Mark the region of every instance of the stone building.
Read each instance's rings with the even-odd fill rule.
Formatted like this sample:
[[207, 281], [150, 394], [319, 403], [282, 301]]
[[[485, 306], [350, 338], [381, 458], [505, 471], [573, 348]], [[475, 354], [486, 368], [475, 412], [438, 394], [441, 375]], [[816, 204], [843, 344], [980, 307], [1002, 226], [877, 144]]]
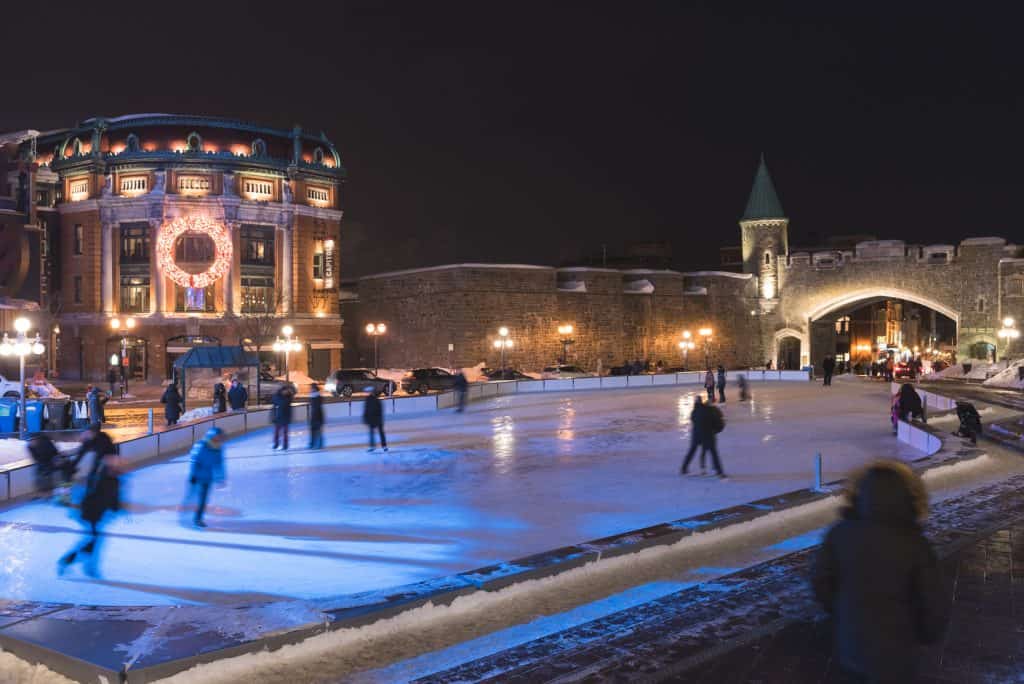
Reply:
[[[276, 318], [271, 325], [290, 323], [303, 347], [291, 360], [291, 367], [318, 377], [340, 364], [341, 328], [337, 291], [343, 169], [337, 150], [325, 136], [203, 116], [142, 114], [88, 119], [70, 128], [26, 136], [8, 160], [6, 195], [29, 228], [43, 234], [40, 304], [54, 318], [55, 369], [62, 378], [96, 380], [105, 376], [113, 353], [134, 379], [158, 382], [167, 377], [173, 360], [196, 344], [245, 344], [253, 348], [253, 318]], [[274, 335], [266, 333], [258, 343], [268, 346]], [[128, 317], [134, 327], [126, 334]], [[119, 358], [125, 341], [127, 353]]]

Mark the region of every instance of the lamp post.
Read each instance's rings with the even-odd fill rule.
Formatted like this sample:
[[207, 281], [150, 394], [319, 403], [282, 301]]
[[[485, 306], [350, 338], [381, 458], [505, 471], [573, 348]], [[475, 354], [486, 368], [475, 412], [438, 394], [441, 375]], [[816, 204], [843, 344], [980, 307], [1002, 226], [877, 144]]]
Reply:
[[702, 337], [705, 359], [705, 365], [709, 370], [710, 366], [709, 361], [710, 347], [713, 330], [709, 327], [708, 327], [698, 329], [698, 334]]
[[558, 332], [560, 336], [560, 341], [562, 345], [562, 352], [561, 363], [566, 364], [567, 362], [568, 346], [575, 343], [571, 336], [573, 333], [574, 327], [570, 324], [558, 325]]
[[20, 382], [20, 410], [19, 431], [21, 439], [25, 439], [27, 434], [26, 398], [25, 383], [25, 357], [30, 354], [39, 355], [45, 353], [45, 347], [42, 343], [37, 332], [34, 340], [30, 340], [26, 335], [31, 325], [28, 319], [19, 317], [14, 323], [17, 335], [12, 343], [6, 331], [0, 344], [0, 355], [5, 356], [15, 355], [19, 356]]
[[499, 338], [494, 341], [494, 347], [500, 350], [501, 358], [501, 368], [503, 372], [505, 369], [505, 359], [506, 349], [511, 349], [513, 346], [513, 341], [509, 337], [509, 332], [508, 328], [503, 326], [498, 330]]
[[289, 356], [290, 352], [296, 352], [301, 351], [301, 345], [297, 338], [293, 337], [294, 330], [291, 325], [284, 325], [281, 330], [283, 338], [277, 338], [272, 347], [275, 352], [279, 353], [283, 352], [285, 356], [286, 383], [290, 383], [290, 373]]
[[375, 374], [379, 373], [379, 338], [386, 333], [387, 329], [386, 325], [383, 323], [370, 323], [365, 326], [366, 333], [372, 337], [374, 341]]
[[1020, 331], [1015, 326], [1015, 319], [1008, 317], [1002, 320], [1003, 327], [997, 332], [998, 337], [1006, 340], [1006, 351], [1004, 354], [1004, 358], [1009, 355], [1009, 352], [1012, 342], [1020, 336]]
[[127, 317], [123, 321], [117, 317], [110, 319], [109, 323], [112, 331], [116, 333], [120, 331], [121, 337], [120, 341], [121, 349], [119, 362], [122, 379], [122, 390], [121, 395], [123, 400], [128, 390], [128, 377], [129, 363], [127, 351], [128, 337], [128, 333], [136, 327], [136, 320], [132, 317]]
[[695, 348], [695, 344], [692, 339], [692, 335], [690, 331], [683, 331], [683, 339], [677, 344], [682, 351], [683, 355], [683, 369], [688, 370], [688, 355], [690, 351]]

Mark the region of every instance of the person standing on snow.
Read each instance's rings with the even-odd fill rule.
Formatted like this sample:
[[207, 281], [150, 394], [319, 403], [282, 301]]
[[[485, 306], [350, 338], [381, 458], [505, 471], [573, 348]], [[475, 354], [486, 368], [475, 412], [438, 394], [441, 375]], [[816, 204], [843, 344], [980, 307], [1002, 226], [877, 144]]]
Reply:
[[312, 383], [308, 406], [309, 416], [310, 439], [308, 449], [323, 449], [323, 439], [322, 430], [324, 422], [323, 399], [319, 392], [319, 388], [318, 384]]
[[842, 513], [843, 518], [828, 531], [815, 559], [811, 579], [816, 598], [833, 617], [835, 651], [841, 667], [861, 682], [916, 682], [919, 645], [937, 642], [942, 637], [948, 620], [950, 597], [946, 596], [936, 555], [922, 532], [920, 521], [927, 513], [927, 493], [921, 480], [905, 464], [894, 461], [878, 461], [851, 478], [852, 487], [847, 492], [848, 505]]
[[233, 378], [231, 382], [231, 386], [227, 393], [228, 401], [231, 408], [234, 411], [244, 410], [246, 406], [248, 395], [246, 389], [237, 378]]
[[715, 378], [710, 368], [708, 368], [705, 377], [704, 384], [708, 397], [708, 403], [713, 403], [715, 399]]
[[90, 426], [94, 427], [98, 430], [105, 421], [105, 404], [109, 397], [100, 391], [98, 387], [90, 385], [86, 396], [88, 412]]
[[836, 366], [836, 362], [832, 356], [826, 356], [822, 362], [822, 366], [824, 374], [823, 381], [823, 386], [831, 386], [832, 379]]
[[225, 480], [223, 453], [223, 445], [224, 437], [222, 429], [215, 426], [209, 429], [202, 440], [195, 443], [190, 452], [191, 467], [189, 482], [198, 493], [198, 500], [193, 522], [196, 527], [205, 528], [204, 515], [206, 509], [210, 487], [214, 482], [221, 483]]
[[726, 402], [725, 390], [726, 384], [726, 372], [723, 365], [719, 364], [717, 368], [717, 385], [719, 396], [719, 400], [722, 404]]
[[388, 448], [384, 431], [383, 405], [378, 396], [376, 389], [372, 387], [367, 388], [368, 395], [364, 405], [364, 409], [363, 422], [369, 427], [369, 445], [368, 452], [373, 452], [375, 449], [375, 430], [379, 433], [382, 449], [386, 452]]
[[697, 396], [694, 409], [691, 415], [692, 437], [691, 446], [680, 469], [680, 474], [687, 475], [689, 465], [699, 445], [701, 449], [701, 470], [704, 475], [705, 454], [710, 450], [716, 474], [720, 479], [727, 479], [722, 467], [717, 450], [717, 434], [723, 430], [725, 425], [724, 418], [720, 410], [709, 403], [704, 405]]
[[161, 403], [165, 403], [165, 417], [167, 422], [167, 426], [174, 426], [178, 421], [182, 412], [182, 400], [175, 383], [171, 382], [167, 387], [160, 399]]
[[222, 413], [226, 412], [226, 392], [224, 384], [219, 382], [214, 385], [212, 408], [214, 413]]

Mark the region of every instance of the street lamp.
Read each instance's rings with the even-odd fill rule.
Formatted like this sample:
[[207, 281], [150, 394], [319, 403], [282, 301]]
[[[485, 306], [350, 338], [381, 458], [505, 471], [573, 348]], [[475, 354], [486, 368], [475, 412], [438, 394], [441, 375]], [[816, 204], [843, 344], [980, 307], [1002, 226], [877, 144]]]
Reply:
[[501, 356], [501, 368], [503, 372], [505, 368], [505, 357], [506, 349], [511, 349], [513, 346], [513, 341], [508, 338], [509, 332], [508, 328], [503, 326], [498, 329], [499, 339], [494, 340], [494, 347], [500, 350]]
[[121, 395], [123, 400], [128, 390], [128, 377], [129, 363], [127, 351], [128, 337], [129, 331], [134, 330], [137, 321], [132, 317], [127, 317], [123, 321], [117, 317], [110, 319], [109, 324], [113, 332], [122, 331], [120, 340], [121, 346], [121, 352], [119, 362], [122, 379], [122, 390]]
[[683, 355], [683, 368], [685, 371], [688, 367], [688, 355], [690, 351], [695, 348], [695, 344], [692, 339], [692, 335], [690, 331], [683, 331], [683, 339], [677, 344], [682, 351]]
[[45, 347], [42, 343], [37, 332], [33, 341], [26, 336], [31, 325], [28, 319], [19, 317], [14, 323], [16, 331], [16, 336], [13, 343], [6, 332], [0, 342], [0, 355], [5, 356], [15, 355], [19, 356], [20, 380], [20, 411], [19, 430], [21, 439], [25, 439], [27, 435], [26, 401], [25, 380], [25, 357], [30, 354], [41, 355], [45, 352]]
[[713, 330], [709, 327], [699, 328], [698, 333], [701, 337], [703, 341], [704, 352], [705, 356], [705, 364], [706, 368], [710, 369], [709, 359], [710, 347]]
[[1004, 357], [1009, 355], [1009, 350], [1012, 342], [1020, 336], [1020, 331], [1015, 326], [1015, 319], [1008, 317], [1002, 320], [1003, 327], [997, 333], [998, 337], [1006, 340], [1006, 351]]
[[570, 324], [566, 324], [564, 325], [559, 325], [558, 330], [560, 337], [560, 341], [562, 345], [562, 354], [561, 363], [566, 364], [567, 362], [568, 346], [575, 343], [571, 336], [573, 333], [574, 327]]
[[290, 352], [297, 352], [301, 351], [302, 347], [298, 339], [293, 337], [294, 330], [291, 325], [284, 325], [281, 330], [284, 339], [278, 337], [272, 345], [273, 351], [279, 353], [283, 352], [285, 356], [286, 383], [290, 383], [290, 373], [289, 356]]
[[383, 323], [370, 323], [365, 326], [366, 333], [372, 337], [374, 342], [375, 375], [379, 370], [379, 337], [387, 332], [387, 326]]

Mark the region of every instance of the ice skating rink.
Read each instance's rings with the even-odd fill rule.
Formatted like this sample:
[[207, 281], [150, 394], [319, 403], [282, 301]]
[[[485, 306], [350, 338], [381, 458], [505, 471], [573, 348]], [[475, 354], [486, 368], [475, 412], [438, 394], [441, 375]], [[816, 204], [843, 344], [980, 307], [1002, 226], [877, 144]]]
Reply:
[[79, 565], [57, 578], [56, 559], [80, 539], [81, 525], [68, 509], [38, 501], [0, 510], [0, 598], [92, 604], [137, 605], [230, 602], [330, 596], [389, 587], [457, 572], [809, 486], [815, 452], [823, 454], [827, 479], [837, 479], [852, 468], [876, 457], [918, 458], [922, 455], [896, 442], [887, 418], [887, 384], [838, 377], [833, 387], [797, 382], [755, 383], [753, 401], [741, 403], [730, 386], [719, 450], [731, 480], [680, 476], [677, 471], [690, 439], [689, 418], [696, 390], [672, 387], [506, 396], [471, 405], [464, 415], [451, 411], [391, 420], [386, 425], [391, 451], [368, 453], [362, 424], [329, 425], [325, 430], [326, 450], [307, 451], [305, 425], [293, 426], [291, 451], [272, 452], [270, 430], [239, 437], [226, 445], [227, 486], [212, 491], [206, 530], [191, 528], [191, 504], [184, 504], [188, 467], [186, 456], [135, 471], [124, 479], [125, 511], [106, 525], [98, 578], [88, 577]]

